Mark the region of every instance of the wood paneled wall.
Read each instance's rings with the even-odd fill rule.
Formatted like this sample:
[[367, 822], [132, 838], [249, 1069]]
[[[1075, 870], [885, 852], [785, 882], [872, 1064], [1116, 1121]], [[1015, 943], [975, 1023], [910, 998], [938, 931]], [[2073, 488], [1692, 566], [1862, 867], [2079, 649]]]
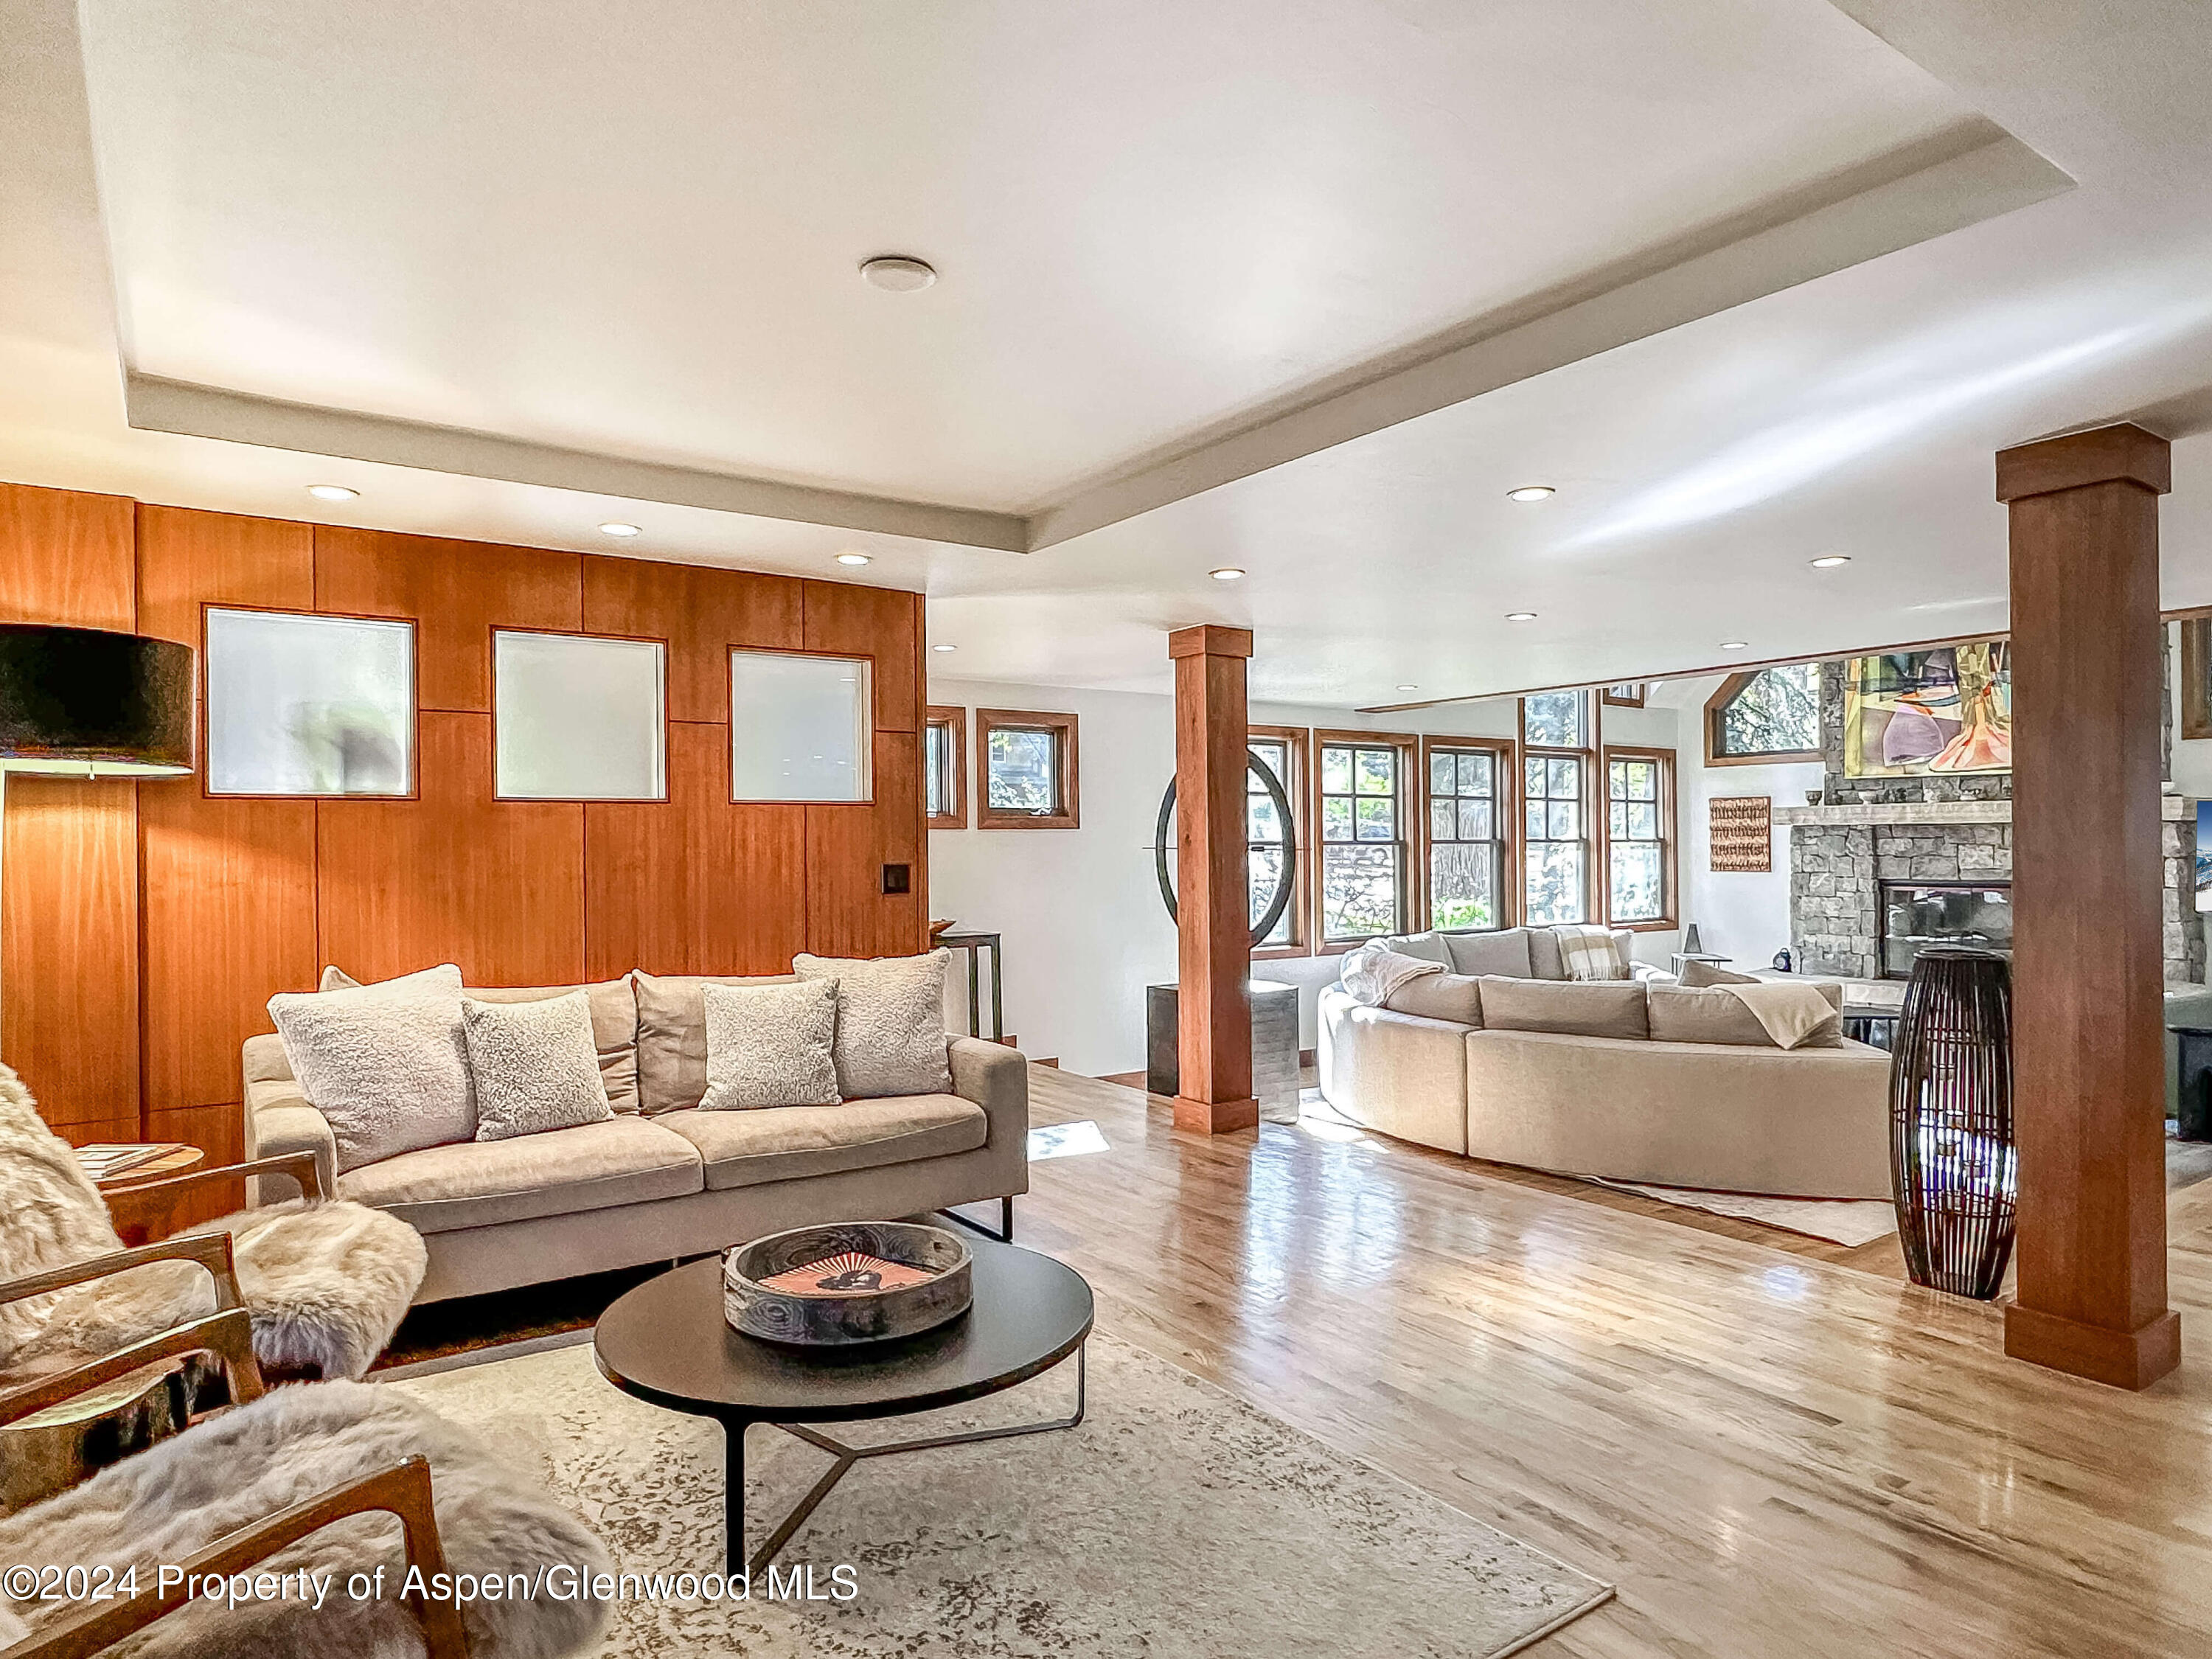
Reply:
[[[0, 869], [0, 1054], [26, 1078], [51, 1121], [75, 1141], [154, 1136], [207, 1146], [212, 1162], [239, 1152], [240, 1043], [265, 1030], [270, 994], [312, 987], [325, 961], [367, 980], [456, 961], [472, 984], [544, 984], [611, 977], [635, 966], [660, 973], [781, 971], [798, 951], [869, 955], [908, 952], [925, 944], [926, 844], [921, 784], [923, 619], [921, 595], [805, 579], [256, 519], [0, 484], [0, 618], [131, 629], [200, 646], [207, 604], [402, 617], [416, 623], [419, 708], [416, 797], [406, 800], [210, 799], [197, 779], [129, 783], [11, 779]], [[490, 633], [505, 627], [648, 636], [669, 641], [668, 800], [659, 803], [533, 803], [494, 799]], [[873, 659], [876, 797], [871, 805], [732, 805], [726, 653], [737, 646], [866, 655]], [[885, 863], [913, 866], [907, 894], [881, 892]]]

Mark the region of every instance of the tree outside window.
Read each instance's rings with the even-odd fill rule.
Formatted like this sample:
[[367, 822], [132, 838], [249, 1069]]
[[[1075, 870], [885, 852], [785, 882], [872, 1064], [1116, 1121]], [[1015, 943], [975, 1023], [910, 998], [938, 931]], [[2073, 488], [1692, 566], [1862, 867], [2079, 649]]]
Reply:
[[1664, 921], [1668, 913], [1668, 846], [1671, 827], [1671, 780], [1667, 759], [1662, 754], [1624, 754], [1609, 750], [1607, 758], [1607, 806], [1608, 920], [1615, 926]]
[[1391, 744], [1324, 742], [1320, 748], [1320, 884], [1322, 937], [1326, 943], [1343, 943], [1395, 933], [1402, 926], [1405, 850], [1401, 805], [1403, 763], [1401, 748]]
[[1815, 662], [1787, 665], [1729, 677], [1708, 706], [1708, 756], [1716, 760], [1819, 758], [1820, 749], [1820, 665]]
[[1500, 882], [1504, 868], [1504, 815], [1498, 810], [1498, 788], [1510, 770], [1498, 753], [1488, 748], [1450, 749], [1436, 746], [1429, 752], [1429, 925], [1437, 929], [1485, 929], [1503, 927], [1504, 913]]

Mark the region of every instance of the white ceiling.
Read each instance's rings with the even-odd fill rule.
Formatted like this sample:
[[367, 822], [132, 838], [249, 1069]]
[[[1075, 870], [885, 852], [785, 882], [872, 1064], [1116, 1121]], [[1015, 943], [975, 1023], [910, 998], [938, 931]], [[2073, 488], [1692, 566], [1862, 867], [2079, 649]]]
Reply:
[[[1955, 634], [2003, 623], [2002, 516], [1990, 501], [1990, 451], [2049, 430], [2140, 412], [2179, 433], [2212, 425], [2212, 21], [2191, 0], [2136, 0], [2126, 27], [2059, 0], [1528, 0], [1476, 7], [1444, 0], [780, 7], [698, 0], [622, 13], [563, 0], [523, 7], [88, 0], [83, 42], [65, 0], [0, 0], [0, 476], [246, 511], [613, 550], [590, 526], [634, 520], [648, 555], [822, 572], [836, 550], [871, 550], [867, 579], [924, 587], [963, 676], [1106, 687], [1164, 684], [1164, 629], [1200, 619], [1252, 624], [1255, 696], [1344, 705], [1680, 671], [1719, 661], [1723, 638], [1770, 658]], [[248, 445], [130, 426], [125, 374], [410, 424], [354, 433], [265, 409]], [[2187, 439], [2166, 513], [2169, 603], [2212, 602], [2212, 443]], [[950, 521], [716, 491], [723, 474], [1011, 516], [1010, 553]], [[860, 283], [856, 261], [890, 250], [932, 258], [945, 280], [909, 297]], [[364, 490], [346, 509], [319, 507], [300, 489], [329, 477]], [[1561, 494], [1522, 507], [1502, 491], [1534, 478]]]

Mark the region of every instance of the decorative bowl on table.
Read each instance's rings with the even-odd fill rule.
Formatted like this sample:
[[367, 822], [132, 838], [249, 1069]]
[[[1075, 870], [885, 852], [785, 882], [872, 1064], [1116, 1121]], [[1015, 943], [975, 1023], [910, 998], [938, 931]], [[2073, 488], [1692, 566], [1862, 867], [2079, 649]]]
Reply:
[[862, 1221], [805, 1226], [778, 1232], [726, 1251], [723, 1261], [725, 1318], [732, 1328], [747, 1335], [796, 1346], [835, 1346], [876, 1342], [917, 1334], [953, 1320], [969, 1308], [973, 1296], [970, 1253], [957, 1235], [919, 1223]]

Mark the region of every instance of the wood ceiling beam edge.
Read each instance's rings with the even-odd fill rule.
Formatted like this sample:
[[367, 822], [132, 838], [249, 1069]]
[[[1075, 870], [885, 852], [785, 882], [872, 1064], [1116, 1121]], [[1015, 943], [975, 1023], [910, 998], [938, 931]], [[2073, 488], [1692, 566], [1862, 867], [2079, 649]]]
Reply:
[[2075, 184], [2064, 172], [1992, 123], [1978, 117], [1637, 256], [1534, 301], [1432, 337], [1381, 368], [1370, 362], [1258, 420], [1041, 505], [1030, 514], [1031, 552], [1778, 291], [2064, 193]]
[[1030, 524], [1019, 515], [785, 483], [756, 477], [643, 462], [464, 429], [288, 402], [133, 373], [125, 375], [126, 417], [131, 428], [460, 476], [886, 534], [1001, 551], [1027, 551]]

